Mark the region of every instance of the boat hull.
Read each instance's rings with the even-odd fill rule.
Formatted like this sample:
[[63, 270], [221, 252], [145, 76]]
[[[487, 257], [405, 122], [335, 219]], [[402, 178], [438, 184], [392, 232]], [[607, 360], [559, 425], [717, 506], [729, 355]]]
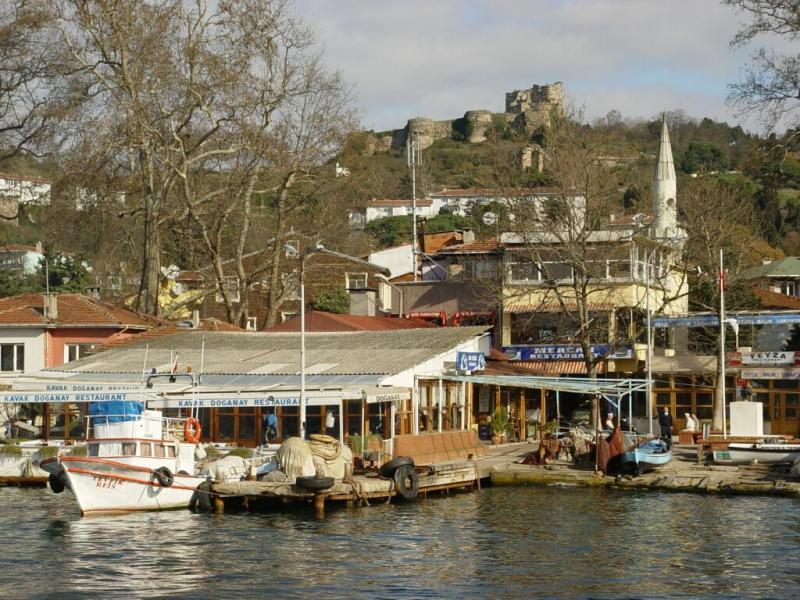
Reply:
[[785, 463], [793, 462], [800, 458], [800, 445], [796, 444], [737, 444], [733, 443], [728, 446], [727, 452], [731, 459], [723, 461], [735, 464], [749, 464], [753, 462], [757, 462], [766, 464]]
[[162, 485], [152, 472], [159, 466], [166, 466], [172, 473], [174, 466], [162, 463], [151, 468], [117, 460], [92, 457], [62, 457], [59, 461], [47, 461], [42, 466], [48, 471], [57, 475], [62, 470], [66, 474], [67, 485], [75, 496], [83, 515], [121, 513], [125, 512], [189, 508], [197, 487], [204, 482], [204, 478], [175, 473], [172, 485]]

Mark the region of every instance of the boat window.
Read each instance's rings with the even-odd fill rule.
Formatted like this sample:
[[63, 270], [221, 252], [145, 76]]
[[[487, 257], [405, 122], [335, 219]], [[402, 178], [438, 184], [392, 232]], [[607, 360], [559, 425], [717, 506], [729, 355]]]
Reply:
[[136, 442], [122, 442], [122, 456], [136, 456]]
[[155, 444], [154, 447], [155, 451], [154, 456], [158, 457], [160, 458], [165, 456], [165, 452], [164, 447], [162, 444]]
[[92, 457], [96, 457], [99, 456], [99, 444], [95, 443], [88, 445], [88, 455]]
[[142, 443], [141, 442], [140, 447], [141, 456], [145, 457], [149, 457], [152, 456], [152, 445], [149, 443]]
[[176, 451], [175, 446], [169, 445], [165, 447], [166, 449], [166, 455], [169, 457], [174, 458], [176, 455]]

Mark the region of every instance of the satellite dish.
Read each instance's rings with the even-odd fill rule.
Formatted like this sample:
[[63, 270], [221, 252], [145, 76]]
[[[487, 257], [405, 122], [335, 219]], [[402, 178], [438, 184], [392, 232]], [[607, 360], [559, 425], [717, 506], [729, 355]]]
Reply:
[[494, 225], [497, 221], [497, 215], [492, 212], [485, 212], [482, 217], [484, 224], [489, 225]]

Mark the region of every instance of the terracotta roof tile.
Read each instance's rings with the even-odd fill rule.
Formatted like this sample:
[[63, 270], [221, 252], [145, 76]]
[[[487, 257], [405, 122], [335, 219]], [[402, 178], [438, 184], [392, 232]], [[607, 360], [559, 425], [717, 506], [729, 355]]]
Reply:
[[79, 294], [69, 293], [56, 294], [57, 302], [57, 313], [55, 318], [45, 318], [44, 313], [44, 295], [40, 293], [29, 293], [0, 299], [0, 322], [5, 325], [30, 325], [37, 324], [53, 326], [112, 327], [146, 329], [160, 322], [160, 321], [151, 317]]
[[755, 287], [752, 289], [762, 305], [769, 308], [779, 308], [795, 310], [800, 309], [800, 298], [795, 297]]
[[491, 253], [496, 251], [501, 247], [501, 243], [495, 238], [486, 238], [486, 239], [464, 244], [459, 244], [446, 247], [440, 250], [438, 254], [468, 254]]
[[[412, 203], [412, 199], [373, 199], [367, 203], [367, 206], [380, 207], [411, 207]], [[418, 198], [416, 201], [417, 206], [432, 206], [433, 202], [431, 198]]]
[[454, 188], [450, 189], [446, 188], [438, 192], [429, 194], [434, 197], [472, 197], [476, 196], [485, 197], [496, 197], [529, 196], [559, 193], [563, 191], [557, 188], [540, 187], [536, 188], [514, 188], [504, 189], [482, 188], [468, 188], [470, 189]]

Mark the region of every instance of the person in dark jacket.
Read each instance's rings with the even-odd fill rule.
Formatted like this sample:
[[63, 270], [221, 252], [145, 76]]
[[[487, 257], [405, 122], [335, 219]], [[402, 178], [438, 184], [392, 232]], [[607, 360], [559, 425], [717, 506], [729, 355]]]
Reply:
[[660, 424], [661, 433], [660, 437], [666, 441], [669, 446], [671, 446], [673, 420], [667, 407], [663, 407], [663, 412], [659, 415], [658, 420], [659, 426]]

